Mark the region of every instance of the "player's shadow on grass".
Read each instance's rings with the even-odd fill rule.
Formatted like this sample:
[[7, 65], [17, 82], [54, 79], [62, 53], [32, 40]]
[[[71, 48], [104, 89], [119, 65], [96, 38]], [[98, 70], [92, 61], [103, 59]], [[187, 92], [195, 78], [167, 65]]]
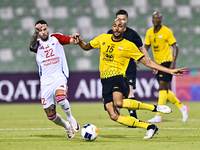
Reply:
[[35, 137], [46, 138], [67, 138], [67, 135], [31, 135], [31, 137]]
[[162, 119], [162, 122], [175, 122], [177, 120], [175, 119]]
[[119, 124], [115, 124], [117, 125], [105, 125], [106, 128], [124, 128], [122, 127], [126, 128], [126, 126]]
[[125, 138], [127, 136], [125, 135], [100, 135], [101, 138]]

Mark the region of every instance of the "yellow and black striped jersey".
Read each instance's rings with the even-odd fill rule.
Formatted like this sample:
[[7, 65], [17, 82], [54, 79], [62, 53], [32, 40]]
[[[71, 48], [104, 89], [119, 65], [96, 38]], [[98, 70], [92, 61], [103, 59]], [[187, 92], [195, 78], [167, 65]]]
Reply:
[[99, 64], [100, 78], [103, 79], [119, 75], [121, 75], [125, 76], [125, 72], [129, 63], [130, 58], [132, 58], [136, 60], [140, 60], [144, 55], [145, 54], [141, 53], [135, 44], [125, 39], [123, 39], [120, 41], [113, 41], [112, 38], [112, 34], [101, 34], [101, 35], [90, 41], [90, 44], [93, 48], [100, 49], [100, 60]]
[[168, 28], [167, 27], [162, 25], [162, 26], [158, 32], [156, 33], [154, 33], [154, 27], [149, 29], [146, 34], [145, 41], [145, 45], [151, 45], [152, 47], [153, 54], [155, 62], [158, 62], [156, 63], [160, 64], [164, 62], [171, 61], [173, 60], [172, 51], [171, 53], [171, 48], [170, 46], [175, 43], [176, 43], [176, 40], [174, 36], [172, 31]]

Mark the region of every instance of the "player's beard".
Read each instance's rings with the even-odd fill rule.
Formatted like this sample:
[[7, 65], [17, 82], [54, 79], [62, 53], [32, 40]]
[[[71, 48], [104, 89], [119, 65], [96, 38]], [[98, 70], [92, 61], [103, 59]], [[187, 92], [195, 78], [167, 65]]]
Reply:
[[115, 31], [113, 35], [116, 39], [120, 39], [122, 37], [122, 33], [118, 31], [120, 34], [116, 36], [115, 33]]
[[41, 41], [47, 41], [49, 37], [49, 34], [47, 34], [46, 36], [45, 34], [45, 38], [43, 35], [39, 37], [43, 40]]

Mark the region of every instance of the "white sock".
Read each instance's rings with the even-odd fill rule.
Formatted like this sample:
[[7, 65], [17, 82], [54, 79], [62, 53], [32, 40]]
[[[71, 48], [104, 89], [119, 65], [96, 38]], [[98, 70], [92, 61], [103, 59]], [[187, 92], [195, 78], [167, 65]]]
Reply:
[[72, 119], [72, 115], [69, 102], [66, 98], [65, 100], [64, 100], [60, 102], [59, 103], [60, 107], [62, 108], [65, 113], [67, 117], [67, 120], [71, 120]]
[[52, 120], [54, 123], [65, 128], [66, 129], [70, 127], [70, 125], [68, 121], [65, 121], [57, 112], [56, 117], [56, 118]]
[[183, 113], [186, 107], [184, 104], [180, 109], [181, 112]]

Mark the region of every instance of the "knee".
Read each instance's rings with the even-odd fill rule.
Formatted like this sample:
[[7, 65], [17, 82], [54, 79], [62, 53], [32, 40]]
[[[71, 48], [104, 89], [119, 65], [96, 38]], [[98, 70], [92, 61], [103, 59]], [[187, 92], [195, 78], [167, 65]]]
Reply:
[[159, 90], [167, 90], [167, 86], [163, 85], [159, 85]]
[[46, 114], [48, 119], [51, 120], [52, 120], [56, 118], [56, 114], [55, 105], [51, 105], [51, 106], [45, 109], [44, 110]]
[[122, 108], [123, 104], [123, 101], [118, 101], [114, 102], [115, 107]]
[[168, 82], [160, 81], [159, 84], [159, 90], [167, 90], [168, 88]]
[[52, 115], [47, 115], [47, 118], [52, 121], [53, 120], [56, 118], [56, 113]]

